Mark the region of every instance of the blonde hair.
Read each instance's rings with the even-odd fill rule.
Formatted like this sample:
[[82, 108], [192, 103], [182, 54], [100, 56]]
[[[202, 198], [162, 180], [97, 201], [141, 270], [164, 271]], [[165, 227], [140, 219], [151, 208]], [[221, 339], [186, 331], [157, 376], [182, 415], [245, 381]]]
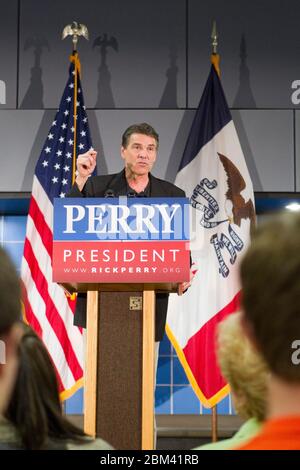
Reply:
[[218, 328], [217, 349], [218, 360], [222, 373], [230, 385], [233, 393], [234, 402], [236, 410], [241, 417], [248, 419], [253, 417], [260, 421], [264, 420], [266, 415], [267, 390], [268, 372], [266, 365], [260, 355], [256, 352], [248, 339], [243, 332], [241, 325], [241, 313], [235, 313], [230, 315], [221, 322]]

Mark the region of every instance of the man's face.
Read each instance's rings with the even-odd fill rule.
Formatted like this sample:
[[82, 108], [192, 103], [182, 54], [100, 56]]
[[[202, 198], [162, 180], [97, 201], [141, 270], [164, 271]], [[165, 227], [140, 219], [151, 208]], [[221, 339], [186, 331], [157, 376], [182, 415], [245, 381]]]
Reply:
[[125, 168], [129, 169], [131, 173], [141, 176], [150, 172], [156, 159], [157, 153], [157, 142], [153, 137], [142, 134], [135, 133], [130, 136], [129, 141], [127, 147], [121, 147], [121, 155], [124, 160]]

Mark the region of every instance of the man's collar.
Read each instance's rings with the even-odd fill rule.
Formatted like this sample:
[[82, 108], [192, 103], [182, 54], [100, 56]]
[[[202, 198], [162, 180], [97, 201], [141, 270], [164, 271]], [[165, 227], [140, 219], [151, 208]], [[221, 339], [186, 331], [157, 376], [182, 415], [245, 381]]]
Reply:
[[131, 192], [135, 195], [143, 193], [145, 193], [145, 197], [150, 197], [151, 193], [152, 182], [153, 178], [150, 172], [148, 173], [148, 177], [149, 179], [147, 184], [143, 191], [139, 193], [137, 191], [130, 187], [130, 186], [126, 178], [125, 169], [125, 167], [122, 172], [124, 177], [126, 186], [127, 194]]

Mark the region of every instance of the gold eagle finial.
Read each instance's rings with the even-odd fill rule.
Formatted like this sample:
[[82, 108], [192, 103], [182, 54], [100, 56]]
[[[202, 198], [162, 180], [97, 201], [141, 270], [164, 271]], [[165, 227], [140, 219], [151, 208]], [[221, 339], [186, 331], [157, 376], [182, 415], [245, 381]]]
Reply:
[[73, 49], [75, 51], [77, 47], [78, 37], [82, 36], [86, 39], [88, 40], [89, 36], [87, 27], [83, 24], [78, 23], [74, 20], [72, 23], [65, 26], [62, 33], [62, 39], [65, 39], [67, 36], [72, 35]]

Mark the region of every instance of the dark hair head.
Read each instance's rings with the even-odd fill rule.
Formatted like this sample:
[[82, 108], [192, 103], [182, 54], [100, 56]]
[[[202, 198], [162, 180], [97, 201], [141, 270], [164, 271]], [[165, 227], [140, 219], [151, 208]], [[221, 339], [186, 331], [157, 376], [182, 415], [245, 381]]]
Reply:
[[15, 268], [9, 257], [4, 250], [0, 246], [0, 335], [8, 331], [14, 323], [20, 320], [21, 312], [21, 306], [20, 302], [21, 298], [20, 289], [20, 282]]
[[130, 136], [135, 133], [139, 134], [143, 134], [152, 137], [156, 140], [157, 146], [158, 149], [159, 141], [159, 136], [152, 126], [146, 123], [141, 123], [139, 124], [134, 124], [127, 128], [123, 134], [122, 137], [122, 147], [126, 148], [129, 142]]
[[59, 441], [67, 439], [76, 440], [82, 440], [84, 435], [83, 431], [73, 425], [63, 416], [59, 397], [58, 385], [55, 371], [50, 358], [46, 349], [39, 337], [35, 334], [31, 328], [24, 324], [24, 333], [19, 346], [19, 370], [17, 380], [7, 412], [6, 416], [14, 425], [20, 437], [22, 445], [25, 449], [44, 449], [50, 446], [49, 441], [54, 440]]
[[292, 363], [292, 344], [295, 339], [300, 339], [300, 214], [283, 213], [259, 227], [253, 237], [252, 242], [241, 264], [242, 296], [242, 302], [246, 317], [252, 329], [259, 348], [272, 372], [279, 377], [287, 381], [294, 382], [300, 381], [300, 367]]

